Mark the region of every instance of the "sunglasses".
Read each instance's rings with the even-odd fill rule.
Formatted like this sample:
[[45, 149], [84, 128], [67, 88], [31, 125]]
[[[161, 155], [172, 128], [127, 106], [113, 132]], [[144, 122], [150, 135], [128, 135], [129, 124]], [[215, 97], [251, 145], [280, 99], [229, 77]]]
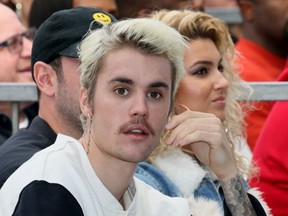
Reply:
[[22, 52], [23, 46], [23, 37], [27, 38], [29, 40], [33, 41], [36, 31], [36, 29], [32, 28], [24, 32], [23, 33], [14, 35], [8, 38], [7, 40], [0, 43], [0, 50], [5, 49], [3, 48], [7, 47], [10, 53], [13, 54], [18, 54]]

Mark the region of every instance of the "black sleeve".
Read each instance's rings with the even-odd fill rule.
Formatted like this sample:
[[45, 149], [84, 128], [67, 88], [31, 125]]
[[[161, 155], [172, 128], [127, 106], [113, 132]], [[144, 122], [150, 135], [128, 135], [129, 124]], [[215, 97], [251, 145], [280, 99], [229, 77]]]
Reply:
[[84, 216], [83, 212], [79, 204], [73, 195], [64, 187], [62, 185], [49, 183], [45, 181], [33, 181], [23, 189], [19, 197], [13, 216], [53, 216], [63, 216], [67, 215], [72, 216]]
[[[258, 200], [252, 195], [248, 193], [247, 194], [248, 196], [252, 205], [253, 206], [257, 216], [266, 216], [266, 214], [262, 206]], [[232, 216], [232, 215], [226, 203], [225, 198], [224, 201], [224, 215], [227, 216]]]

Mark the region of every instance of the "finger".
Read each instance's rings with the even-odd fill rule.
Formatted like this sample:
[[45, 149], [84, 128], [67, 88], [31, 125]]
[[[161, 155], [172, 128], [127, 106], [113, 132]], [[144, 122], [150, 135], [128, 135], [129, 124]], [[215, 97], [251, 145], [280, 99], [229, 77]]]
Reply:
[[196, 119], [188, 119], [183, 122], [175, 128], [174, 129], [170, 131], [170, 135], [167, 141], [167, 144], [173, 144], [177, 146], [180, 142], [182, 140], [188, 135], [196, 132], [197, 131], [204, 131], [212, 133], [222, 133], [224, 132], [222, 126], [221, 122], [220, 122], [216, 119], [212, 119], [204, 118], [206, 119], [198, 118]]
[[[230, 162], [232, 157], [233, 157], [230, 151], [222, 144], [225, 142], [222, 135], [217, 133], [209, 133], [205, 131], [198, 131], [193, 134], [188, 134], [190, 135], [186, 136], [184, 142], [178, 147], [189, 146], [194, 155], [203, 163], [207, 165], [214, 171], [215, 167], [217, 168], [219, 166], [223, 167], [227, 167], [228, 164], [224, 164]], [[201, 140], [202, 141], [197, 141], [197, 140]]]
[[177, 144], [185, 136], [190, 133], [192, 133], [198, 130], [207, 130], [213, 132], [214, 132], [220, 128], [221, 128], [215, 120], [207, 119], [202, 119], [196, 118], [198, 119], [187, 119], [175, 128], [172, 130], [170, 130], [170, 133], [167, 142], [167, 144]]
[[218, 133], [213, 131], [201, 130], [197, 130], [196, 132], [190, 133], [186, 135], [180, 140], [177, 142], [177, 146], [182, 147], [188, 145], [190, 145], [196, 143], [205, 143], [212, 149], [217, 149], [222, 146], [223, 142], [224, 144], [224, 139], [221, 133]]
[[209, 113], [197, 112], [188, 110], [178, 115], [174, 115], [171, 119], [166, 125], [166, 129], [170, 130], [176, 127], [184, 121], [188, 119], [195, 118], [218, 118], [213, 114]]

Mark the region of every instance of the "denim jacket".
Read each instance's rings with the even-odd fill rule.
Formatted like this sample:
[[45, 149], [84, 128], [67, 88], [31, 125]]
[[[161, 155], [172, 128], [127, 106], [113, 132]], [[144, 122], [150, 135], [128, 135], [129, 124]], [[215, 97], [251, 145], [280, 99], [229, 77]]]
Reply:
[[[139, 163], [135, 173], [135, 176], [164, 194], [173, 197], [185, 197], [189, 202], [193, 215], [231, 215], [225, 202], [223, 191], [217, 178], [211, 171], [200, 164], [197, 159], [192, 157], [178, 149], [174, 149], [165, 153], [156, 159], [152, 164], [145, 162]], [[248, 194], [250, 199], [256, 199], [256, 208], [263, 212], [256, 215], [265, 215], [263, 208], [269, 212], [269, 209], [261, 197], [258, 191], [254, 189], [250, 191], [250, 189], [246, 181], [243, 179], [245, 190], [254, 195]], [[203, 208], [199, 207], [203, 205]]]

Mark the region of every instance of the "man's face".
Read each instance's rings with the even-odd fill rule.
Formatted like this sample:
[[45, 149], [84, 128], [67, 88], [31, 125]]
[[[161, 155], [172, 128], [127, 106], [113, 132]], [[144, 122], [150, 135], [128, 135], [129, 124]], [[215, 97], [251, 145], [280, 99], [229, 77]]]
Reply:
[[[32, 42], [26, 38], [22, 37], [23, 44], [21, 46], [21, 39], [20, 44], [14, 45], [19, 47], [19, 52], [14, 53], [9, 50], [8, 47], [0, 47], [0, 82], [33, 82], [31, 72], [31, 65], [30, 67], [31, 58]], [[0, 5], [0, 43], [1, 43], [14, 36], [23, 33], [26, 29], [20, 22], [14, 13], [3, 5]]]
[[158, 144], [168, 116], [170, 103], [171, 89], [171, 68], [169, 60], [162, 56], [157, 56], [145, 55], [134, 49], [130, 48], [124, 48], [110, 52], [104, 59], [102, 67], [97, 79], [93, 104], [94, 110], [92, 115], [91, 140], [91, 150], [95, 153], [95, 157], [115, 158], [122, 161], [135, 163], [145, 160]]
[[254, 26], [260, 34], [262, 34], [264, 37], [273, 41], [279, 41], [277, 40], [283, 41], [285, 33], [285, 29], [286, 29], [286, 33], [287, 35], [288, 19], [288, 1], [286, 0], [254, 0], [253, 2], [252, 0], [254, 7], [253, 6], [254, 18]]
[[55, 96], [55, 105], [58, 112], [60, 113], [64, 120], [68, 124], [72, 127], [79, 128], [79, 131], [82, 131], [82, 129], [79, 117], [81, 112], [80, 110], [79, 101], [80, 79], [79, 63], [78, 59], [71, 58], [62, 56], [61, 58], [62, 68], [62, 78], [58, 78], [58, 86], [57, 93]]

